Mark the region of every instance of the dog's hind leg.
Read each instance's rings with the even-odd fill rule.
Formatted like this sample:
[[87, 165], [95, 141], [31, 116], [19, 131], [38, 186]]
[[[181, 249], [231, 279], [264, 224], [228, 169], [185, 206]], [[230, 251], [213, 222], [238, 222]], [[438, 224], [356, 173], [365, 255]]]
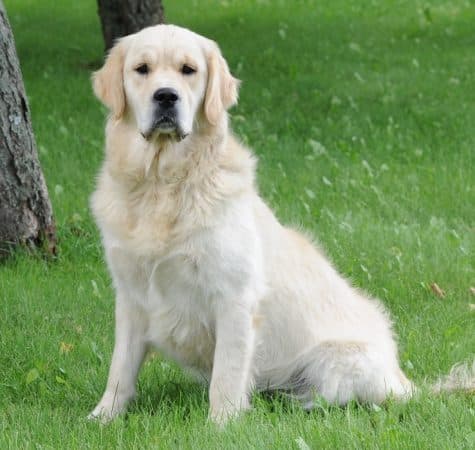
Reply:
[[297, 398], [301, 400], [305, 408], [312, 408], [315, 395], [319, 395], [331, 404], [344, 405], [351, 400], [356, 400], [363, 403], [380, 403], [389, 397], [408, 399], [412, 394], [415, 388], [399, 367], [396, 356], [387, 351], [382, 350], [372, 345], [361, 342], [341, 341], [324, 341], [298, 358], [297, 369], [291, 383], [291, 389]]

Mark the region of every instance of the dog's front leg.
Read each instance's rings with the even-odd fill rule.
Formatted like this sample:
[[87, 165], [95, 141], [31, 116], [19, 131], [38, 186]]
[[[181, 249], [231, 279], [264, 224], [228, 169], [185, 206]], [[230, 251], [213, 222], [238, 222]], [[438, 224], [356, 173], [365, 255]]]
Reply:
[[215, 423], [223, 424], [229, 419], [235, 416], [242, 410], [249, 408], [249, 393], [251, 385], [250, 369], [254, 346], [254, 330], [252, 324], [252, 312], [246, 305], [238, 304], [230, 304], [219, 308], [216, 320], [216, 341], [214, 359], [210, 388], [210, 407], [209, 416]]
[[135, 386], [139, 370], [146, 351], [146, 345], [144, 337], [145, 319], [138, 308], [118, 298], [115, 313], [115, 342], [106, 390], [98, 404], [88, 417], [92, 419], [98, 418], [106, 423], [124, 410], [129, 402], [135, 395]]

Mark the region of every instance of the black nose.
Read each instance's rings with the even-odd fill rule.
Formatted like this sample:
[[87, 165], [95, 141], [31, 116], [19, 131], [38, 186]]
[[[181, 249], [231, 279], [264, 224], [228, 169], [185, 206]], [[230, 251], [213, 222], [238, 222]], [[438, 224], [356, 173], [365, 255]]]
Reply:
[[153, 96], [153, 99], [158, 102], [160, 106], [165, 108], [169, 108], [173, 107], [176, 102], [179, 98], [177, 91], [171, 88], [161, 88], [156, 91]]

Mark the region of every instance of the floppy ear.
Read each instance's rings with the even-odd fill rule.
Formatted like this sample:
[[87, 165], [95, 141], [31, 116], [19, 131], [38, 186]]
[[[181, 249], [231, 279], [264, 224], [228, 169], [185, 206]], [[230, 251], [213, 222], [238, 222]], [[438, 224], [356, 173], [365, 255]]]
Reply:
[[125, 109], [125, 95], [123, 83], [123, 70], [125, 54], [125, 46], [123, 40], [119, 40], [110, 51], [102, 68], [92, 74], [93, 89], [96, 96], [102, 101], [104, 105], [108, 107], [116, 118], [120, 118], [123, 114]]
[[214, 126], [218, 121], [220, 115], [232, 106], [237, 103], [238, 95], [239, 81], [231, 75], [229, 68], [216, 43], [211, 42], [207, 52], [208, 78], [207, 87], [205, 96], [204, 107], [205, 114], [209, 122]]

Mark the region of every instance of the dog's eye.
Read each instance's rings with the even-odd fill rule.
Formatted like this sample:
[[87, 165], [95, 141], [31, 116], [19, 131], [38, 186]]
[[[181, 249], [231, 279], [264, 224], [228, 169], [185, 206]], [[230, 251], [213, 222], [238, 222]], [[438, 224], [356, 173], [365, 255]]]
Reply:
[[142, 64], [138, 66], [135, 69], [136, 72], [142, 75], [148, 74], [149, 72], [149, 68], [147, 64]]
[[190, 75], [196, 72], [196, 70], [192, 67], [186, 64], [184, 64], [181, 69], [181, 72], [185, 75]]

